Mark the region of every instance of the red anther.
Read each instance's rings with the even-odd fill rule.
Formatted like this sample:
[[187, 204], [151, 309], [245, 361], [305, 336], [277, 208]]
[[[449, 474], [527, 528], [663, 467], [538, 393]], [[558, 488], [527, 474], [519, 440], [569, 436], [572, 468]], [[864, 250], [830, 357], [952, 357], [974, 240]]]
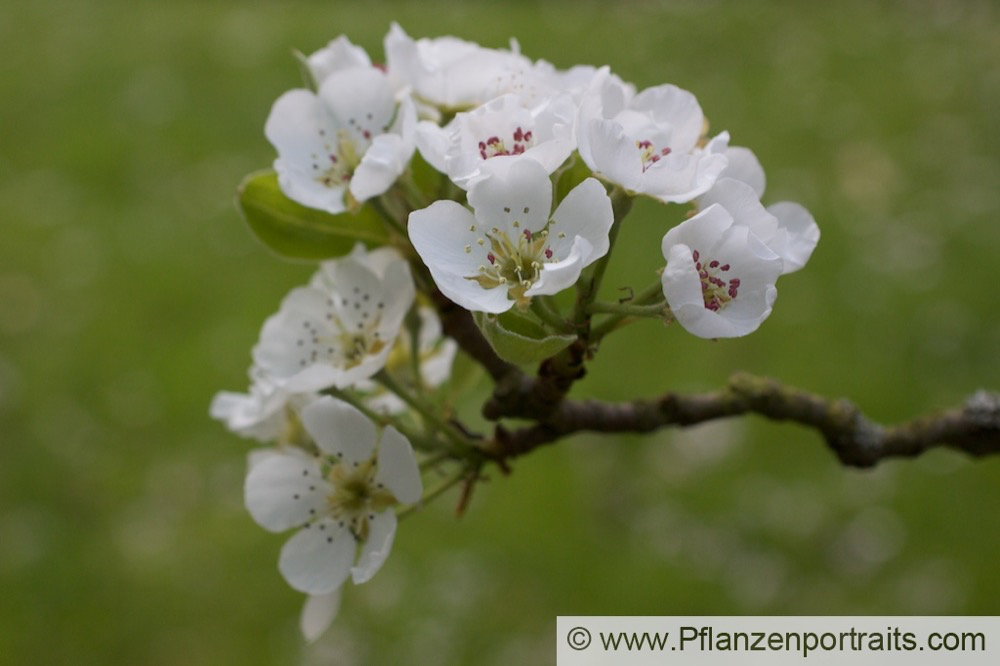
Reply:
[[484, 150], [480, 150], [480, 154], [482, 159], [484, 160], [488, 159], [487, 156], [486, 151]]
[[363, 132], [362, 133], [365, 139], [371, 139], [371, 132], [368, 130], [363, 130]]
[[524, 133], [524, 141], [529, 142], [532, 140], [532, 136], [533, 136], [531, 131], [527, 131], [529, 132]]
[[739, 287], [741, 283], [740, 279], [736, 278], [733, 279], [729, 281], [730, 286], [737, 287]]
[[513, 137], [516, 142], [520, 142], [524, 139], [524, 134], [521, 128], [517, 127], [513, 135]]
[[544, 252], [547, 259], [551, 259], [553, 255], [553, 250], [552, 252], [551, 248], [546, 248]]
[[521, 144], [516, 144], [511, 152], [515, 155], [524, 153], [525, 149], [523, 145]]
[[524, 235], [526, 239], [530, 241], [532, 237], [532, 233], [527, 229], [523, 229], [523, 235]]
[[669, 147], [666, 147], [661, 150], [661, 155], [664, 156], [668, 155], [673, 150]]
[[710, 262], [709, 267], [712, 268], [716, 268], [720, 266], [719, 261], [715, 260], [714, 260]]
[[482, 141], [480, 141], [478, 145], [479, 149], [482, 151], [486, 149], [486, 143]]
[[488, 138], [486, 143], [489, 145], [499, 144], [501, 140], [497, 137], [495, 136], [493, 137]]
[[721, 266], [719, 270], [726, 271], [730, 270], [730, 264], [727, 263], [727, 264]]
[[495, 255], [492, 253], [488, 253], [487, 258], [491, 265], [495, 264], [495, 259], [496, 261]]
[[692, 257], [694, 261], [698, 261], [700, 256], [699, 252], [695, 249], [692, 253]]

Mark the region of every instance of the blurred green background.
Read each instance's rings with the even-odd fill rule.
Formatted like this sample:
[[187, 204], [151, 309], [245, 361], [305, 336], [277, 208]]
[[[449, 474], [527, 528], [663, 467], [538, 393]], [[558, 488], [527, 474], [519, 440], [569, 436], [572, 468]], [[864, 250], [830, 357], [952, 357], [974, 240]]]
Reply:
[[[1000, 131], [1000, 11], [993, 2], [581, 2], [455, 3], [13, 0], [0, 17], [0, 664], [529, 664], [553, 662], [556, 614], [996, 614], [1000, 609], [1000, 458], [976, 461], [945, 451], [863, 472], [841, 469], [813, 432], [751, 418], [647, 437], [577, 437], [517, 461], [512, 475], [479, 486], [468, 515], [456, 521], [453, 495], [403, 523], [389, 563], [369, 585], [348, 589], [341, 615], [321, 643], [305, 648], [297, 633], [300, 598], [275, 571], [282, 536], [263, 532], [241, 508], [247, 444], [208, 419], [207, 406], [217, 389], [244, 390], [250, 346], [286, 291], [309, 278], [311, 266], [277, 261], [253, 240], [231, 203], [236, 183], [274, 158], [261, 130], [273, 99], [300, 82], [291, 48], [311, 53], [342, 32], [381, 59], [381, 38], [395, 19], [414, 37], [453, 34], [499, 48], [514, 35], [527, 55], [563, 66], [604, 63], [641, 87], [670, 81], [695, 92], [713, 125], [756, 151], [769, 175], [766, 201], [799, 200], [815, 214], [824, 236], [807, 270], [781, 279], [775, 313], [756, 334], [714, 344], [647, 321], [609, 339], [578, 394], [618, 399], [717, 387], [737, 368], [772, 375], [820, 393], [849, 396], [877, 420], [892, 421], [956, 403], [981, 386], [1000, 390]], [[645, 285], [661, 263], [659, 239], [679, 213], [644, 200], [624, 229], [607, 285]]]

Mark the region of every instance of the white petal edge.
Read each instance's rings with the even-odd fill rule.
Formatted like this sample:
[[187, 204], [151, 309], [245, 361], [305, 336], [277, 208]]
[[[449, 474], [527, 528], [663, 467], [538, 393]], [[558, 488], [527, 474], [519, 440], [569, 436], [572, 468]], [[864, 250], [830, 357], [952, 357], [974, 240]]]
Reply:
[[291, 587], [299, 591], [314, 595], [330, 593], [340, 587], [348, 576], [356, 554], [356, 542], [349, 531], [338, 526], [333, 520], [326, 518], [300, 530], [285, 543], [279, 558], [279, 570]]
[[303, 456], [279, 453], [259, 461], [250, 468], [244, 487], [244, 497], [246, 508], [256, 522], [267, 530], [278, 532], [301, 525], [309, 520], [315, 512], [323, 508], [327, 497], [332, 488], [322, 477], [321, 471], [316, 462]]
[[399, 502], [405, 504], [413, 504], [420, 499], [422, 492], [422, 484], [418, 465], [410, 442], [392, 426], [387, 426], [384, 430], [378, 453], [378, 466], [375, 481], [388, 488]]
[[389, 555], [393, 543], [397, 525], [397, 518], [392, 509], [388, 509], [369, 519], [369, 533], [368, 538], [363, 544], [357, 565], [351, 568], [351, 576], [355, 584], [362, 584], [370, 580], [380, 569]]
[[342, 456], [346, 462], [362, 462], [371, 458], [375, 448], [376, 432], [374, 424], [355, 407], [329, 396], [325, 396], [307, 405], [302, 411], [301, 416], [303, 426], [314, 439], [318, 447], [326, 453], [336, 457]]
[[341, 603], [342, 587], [328, 593], [317, 595], [309, 595], [303, 607], [300, 617], [300, 629], [307, 643], [314, 643], [329, 628], [339, 611]]

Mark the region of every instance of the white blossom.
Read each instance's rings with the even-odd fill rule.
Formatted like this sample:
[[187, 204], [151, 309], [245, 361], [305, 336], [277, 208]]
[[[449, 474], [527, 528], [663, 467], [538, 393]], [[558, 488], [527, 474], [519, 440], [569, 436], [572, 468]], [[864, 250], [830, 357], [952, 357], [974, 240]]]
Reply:
[[490, 49], [452, 36], [414, 40], [397, 24], [393, 23], [384, 41], [388, 73], [396, 88], [405, 94], [411, 93], [424, 112], [437, 116], [441, 110], [452, 112], [471, 109], [505, 93], [517, 91], [526, 72], [531, 71], [532, 63], [518, 52], [514, 43], [511, 50]]
[[314, 81], [319, 84], [335, 72], [358, 67], [372, 67], [371, 59], [364, 49], [353, 44], [344, 34], [328, 43], [328, 45], [309, 55], [306, 61]]
[[705, 121], [701, 108], [693, 94], [669, 84], [649, 88], [633, 96], [626, 85], [605, 73], [597, 78], [581, 104], [577, 126], [577, 138], [581, 158], [603, 179], [620, 185], [630, 192], [648, 195], [665, 202], [687, 202], [709, 189], [726, 164], [724, 153], [729, 134], [723, 133], [702, 146]]
[[662, 252], [667, 264], [661, 278], [663, 292], [674, 317], [689, 332], [702, 338], [723, 338], [743, 336], [752, 332], [768, 317], [777, 294], [775, 284], [783, 265], [781, 258], [765, 245], [742, 220], [721, 205], [714, 204], [671, 230], [662, 238]]
[[390, 425], [379, 435], [374, 424], [354, 407], [326, 396], [308, 405], [302, 412], [303, 426], [315, 443], [320, 455], [312, 456], [297, 447], [287, 447], [257, 461], [249, 470], [245, 485], [245, 503], [253, 519], [264, 528], [276, 532], [300, 528], [284, 545], [279, 560], [279, 569], [291, 587], [311, 595], [330, 595], [350, 577], [356, 585], [367, 581], [380, 569], [391, 549], [397, 524], [394, 508], [397, 504], [413, 504], [420, 499], [422, 488], [419, 470], [409, 441]]
[[351, 254], [340, 259], [324, 262], [308, 286], [294, 289], [286, 296], [278, 312], [264, 323], [259, 342], [253, 351], [254, 362], [288, 392], [316, 391], [329, 387], [345, 388], [376, 373], [385, 365], [406, 314], [415, 299], [415, 290], [407, 262], [392, 248], [382, 248], [368, 253], [360, 243]]
[[597, 180], [590, 178], [571, 190], [551, 215], [552, 185], [544, 168], [530, 159], [511, 162], [474, 186], [468, 197], [474, 213], [454, 201], [439, 201], [424, 209], [411, 213], [409, 220], [409, 237], [444, 295], [465, 309], [494, 313], [506, 311], [516, 304], [525, 308], [533, 296], [554, 294], [574, 284], [584, 268], [608, 252], [608, 234], [613, 221], [612, 206], [604, 188]]
[[576, 148], [573, 136], [573, 126], [576, 106], [568, 95], [560, 95], [530, 107], [525, 106], [516, 94], [507, 94], [492, 100], [469, 112], [458, 113], [444, 129], [429, 121], [421, 121], [417, 128], [416, 141], [422, 155], [432, 166], [444, 173], [457, 185], [467, 190], [478, 180], [487, 177], [491, 170], [504, 162], [522, 159], [533, 159], [542, 165], [548, 174], [553, 173]]
[[303, 205], [336, 214], [351, 208], [349, 198], [364, 201], [385, 192], [404, 170], [415, 149], [413, 134], [416, 121], [415, 108], [407, 97], [397, 104], [393, 90], [385, 74], [375, 67], [352, 67], [332, 72], [323, 79], [317, 92], [298, 88], [285, 93], [275, 102], [265, 126], [265, 134], [279, 154], [274, 164], [282, 191], [291, 199]]
[[286, 440], [292, 438], [298, 422], [297, 413], [307, 404], [319, 396], [314, 392], [294, 393], [284, 389], [259, 367], [252, 367], [250, 371], [251, 383], [247, 394], [222, 391], [216, 394], [210, 406], [210, 413], [212, 417], [225, 423], [230, 430], [241, 436], [262, 441]]

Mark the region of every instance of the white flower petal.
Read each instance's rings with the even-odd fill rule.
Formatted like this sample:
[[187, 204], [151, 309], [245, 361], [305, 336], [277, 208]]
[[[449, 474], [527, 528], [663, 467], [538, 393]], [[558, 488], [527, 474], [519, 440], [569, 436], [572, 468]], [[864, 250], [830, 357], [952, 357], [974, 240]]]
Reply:
[[587, 137], [588, 152], [581, 154], [587, 164], [593, 171], [609, 181], [619, 184], [627, 190], [635, 192], [640, 190], [642, 179], [642, 162], [641, 151], [635, 146], [635, 141], [626, 135], [621, 125], [612, 120], [590, 120], [580, 131], [585, 132]]
[[351, 568], [351, 574], [354, 584], [360, 584], [365, 583], [373, 577], [383, 565], [391, 550], [397, 525], [397, 518], [394, 512], [390, 509], [377, 514], [368, 520], [369, 530], [368, 538], [362, 545], [357, 565]]
[[[584, 267], [606, 254], [609, 248], [609, 234], [614, 218], [612, 205], [603, 185], [595, 178], [588, 178], [571, 190], [552, 214], [549, 237], [550, 246], [556, 257], [564, 257], [564, 245], [566, 252], [574, 243], [573, 237], [578, 236], [587, 240], [592, 250], [591, 255], [583, 257]], [[566, 234], [563, 238], [559, 238], [560, 233]]]
[[317, 96], [309, 90], [297, 89], [285, 93], [274, 104], [265, 125], [265, 135], [279, 154], [274, 164], [282, 191], [291, 199], [303, 205], [324, 210], [334, 214], [347, 210], [343, 196], [347, 186], [340, 182], [323, 183], [315, 177], [328, 163], [328, 150], [324, 137], [335, 134], [336, 129]]
[[748, 148], [740, 146], [731, 146], [726, 149], [725, 154], [728, 162], [727, 166], [719, 176], [720, 180], [724, 178], [732, 178], [743, 182], [750, 186], [756, 193], [758, 198], [762, 197], [766, 188], [766, 178], [763, 168], [755, 154]]
[[651, 118], [656, 124], [669, 130], [669, 145], [674, 151], [689, 152], [695, 147], [703, 129], [704, 119], [702, 110], [693, 94], [672, 84], [665, 84], [643, 90], [632, 101], [629, 107]]
[[315, 595], [328, 594], [340, 587], [348, 576], [356, 554], [356, 542], [351, 533], [329, 518], [325, 518], [301, 529], [287, 541], [282, 549], [279, 560], [279, 569], [291, 587], [302, 592]]
[[780, 227], [787, 232], [787, 241], [784, 253], [782, 257], [785, 263], [784, 273], [794, 272], [802, 268], [809, 259], [820, 238], [820, 230], [813, 217], [802, 205], [792, 202], [779, 202], [767, 207], [767, 211], [776, 217]]
[[662, 250], [668, 264], [661, 277], [663, 293], [677, 321], [692, 334], [707, 338], [737, 337], [753, 332], [770, 313], [776, 294], [774, 284], [782, 269], [782, 259], [773, 252], [744, 225], [737, 222], [719, 203], [713, 205], [670, 231], [663, 239]]
[[701, 150], [696, 150], [691, 153], [672, 153], [649, 167], [643, 174], [641, 192], [666, 203], [685, 203], [710, 190], [721, 172], [725, 169], [727, 162], [724, 154]]
[[485, 289], [476, 282], [466, 278], [477, 274], [479, 266], [487, 263], [486, 255], [489, 248], [476, 242], [483, 235], [471, 230], [479, 228], [476, 218], [466, 208], [455, 202], [442, 200], [434, 202], [431, 206], [411, 213], [409, 217], [408, 232], [412, 244], [431, 273], [435, 283], [443, 294], [460, 306], [473, 311], [502, 312], [512, 307], [513, 302], [508, 299], [506, 289], [501, 288]]
[[574, 242], [567, 256], [560, 261], [548, 262], [544, 264], [537, 281], [525, 292], [525, 296], [530, 297], [538, 295], [553, 295], [575, 284], [584, 268], [588, 263], [587, 258], [595, 254], [591, 245], [586, 239], [580, 236], [575, 236]]
[[424, 159], [439, 172], [447, 174], [448, 170], [447, 160], [451, 145], [451, 136], [447, 128], [443, 128], [432, 122], [424, 120], [417, 124], [415, 137], [417, 148]]
[[514, 160], [506, 163], [508, 168], [494, 173], [488, 178], [477, 183], [469, 192], [468, 199], [475, 212], [476, 220], [488, 228], [495, 227], [514, 239], [525, 229], [537, 231], [544, 227], [551, 211], [552, 187], [548, 174], [540, 164], [531, 160]]
[[244, 493], [246, 507], [256, 522], [269, 531], [281, 531], [304, 524], [325, 506], [326, 498], [333, 489], [323, 478], [320, 468], [316, 462], [303, 456], [279, 453], [261, 460], [252, 466], [246, 478]]
[[401, 504], [413, 504], [421, 498], [422, 486], [419, 469], [410, 442], [392, 426], [386, 426], [378, 450], [378, 463], [375, 483], [384, 485]]
[[354, 45], [346, 36], [342, 35], [331, 41], [326, 47], [315, 52], [309, 56], [307, 61], [315, 81], [319, 84], [334, 72], [355, 67], [366, 67], [371, 66], [370, 58], [364, 49]]
[[305, 639], [309, 643], [316, 641], [330, 626], [338, 613], [341, 604], [342, 588], [338, 588], [332, 592], [318, 595], [309, 595], [303, 607], [300, 619], [300, 629]]
[[[755, 190], [745, 182], [731, 178], [719, 178], [711, 189], [699, 198], [699, 206], [703, 207], [718, 204], [725, 208], [739, 224], [743, 224], [749, 227], [759, 239], [770, 245], [778, 231], [778, 223], [776, 218], [765, 210]], [[772, 250], [781, 255], [782, 253], [779, 248], [772, 247]]]
[[396, 109], [395, 95], [384, 73], [373, 67], [357, 67], [336, 72], [327, 77], [320, 86], [318, 96], [334, 119], [339, 129], [345, 130], [362, 146], [366, 148], [374, 136], [388, 132]]
[[302, 411], [301, 418], [306, 430], [314, 439], [318, 447], [324, 452], [347, 462], [363, 462], [371, 458], [375, 449], [376, 431], [374, 424], [355, 407], [329, 396], [325, 396], [307, 405]]
[[412, 149], [407, 155], [407, 147], [402, 137], [394, 134], [383, 134], [375, 137], [354, 173], [349, 188], [352, 195], [361, 202], [384, 193], [390, 188], [405, 168], [412, 153]]

